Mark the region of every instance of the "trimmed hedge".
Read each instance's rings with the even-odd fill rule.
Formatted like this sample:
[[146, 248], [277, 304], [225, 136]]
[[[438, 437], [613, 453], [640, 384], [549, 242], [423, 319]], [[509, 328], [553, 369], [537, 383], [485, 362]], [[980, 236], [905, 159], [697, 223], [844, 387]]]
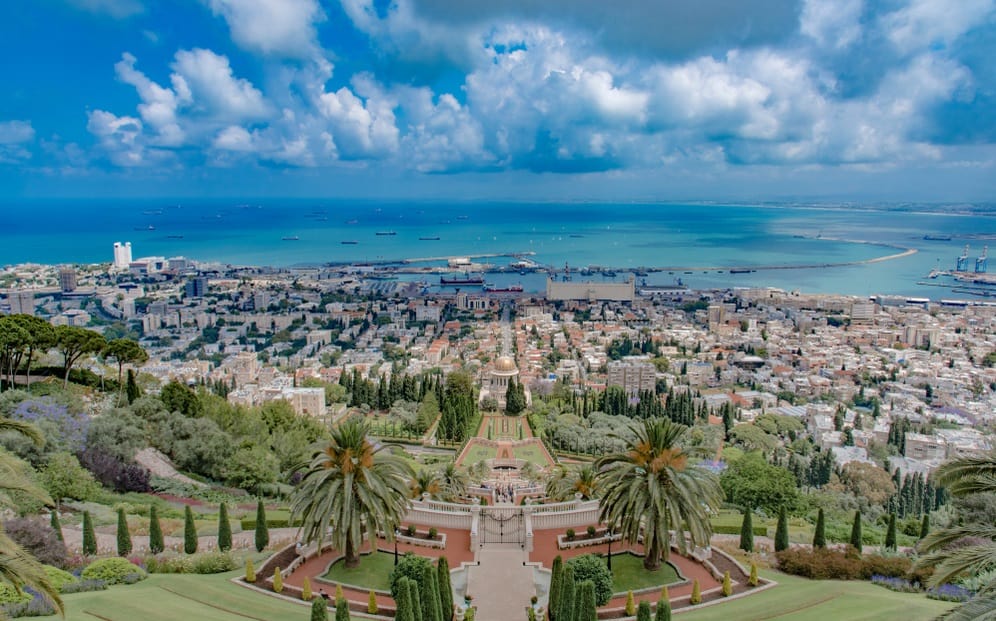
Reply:
[[866, 555], [861, 557], [854, 548], [849, 547], [845, 550], [833, 549], [821, 549], [793, 548], [777, 553], [779, 569], [787, 573], [812, 579], [839, 579], [844, 580], [869, 579], [874, 575], [903, 578], [924, 584], [933, 572], [929, 569], [913, 569], [913, 562], [909, 557], [901, 556]]
[[[126, 559], [117, 557], [101, 559], [93, 562], [82, 571], [81, 578], [86, 579], [104, 580], [107, 584], [130, 584], [143, 579], [147, 576], [146, 572]], [[138, 576], [137, 580], [131, 576]]]

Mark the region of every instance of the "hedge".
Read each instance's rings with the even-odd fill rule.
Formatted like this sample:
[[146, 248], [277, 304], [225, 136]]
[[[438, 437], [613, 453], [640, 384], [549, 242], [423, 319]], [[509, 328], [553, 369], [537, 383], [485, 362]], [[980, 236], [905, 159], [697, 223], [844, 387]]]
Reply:
[[[733, 525], [718, 525], [713, 527], [713, 533], [723, 535], [741, 535], [741, 527]], [[755, 536], [767, 536], [767, 526], [753, 526], [752, 531]]]
[[82, 571], [81, 575], [82, 579], [91, 579], [102, 580], [109, 584], [129, 584], [136, 581], [132, 576], [139, 576], [138, 580], [146, 578], [146, 572], [122, 557], [101, 559], [93, 562]]

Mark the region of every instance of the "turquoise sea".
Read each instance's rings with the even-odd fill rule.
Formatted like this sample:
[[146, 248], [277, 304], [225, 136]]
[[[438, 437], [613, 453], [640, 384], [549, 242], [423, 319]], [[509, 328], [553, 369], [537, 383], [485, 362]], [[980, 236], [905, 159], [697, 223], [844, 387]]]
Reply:
[[[308, 200], [192, 202], [188, 200], [102, 201], [13, 202], [1, 205], [0, 264], [24, 263], [110, 262], [114, 241], [131, 241], [134, 256], [185, 256], [196, 260], [274, 266], [528, 252], [538, 263], [576, 269], [591, 265], [634, 269], [643, 266], [680, 268], [646, 276], [647, 284], [671, 284], [678, 278], [691, 287], [772, 286], [790, 290], [861, 295], [886, 294], [939, 298], [973, 296], [944, 288], [918, 285], [933, 268], [951, 269], [967, 242], [973, 259], [996, 234], [996, 216], [779, 206], [737, 206], [693, 204], [470, 202], [453, 203]], [[918, 253], [893, 260], [853, 266], [729, 274], [730, 267], [840, 263], [897, 254], [897, 247], [917, 249]], [[545, 276], [510, 274], [488, 278], [499, 284], [521, 283], [529, 290], [541, 290]], [[925, 235], [947, 238], [940, 240], [923, 239]]]

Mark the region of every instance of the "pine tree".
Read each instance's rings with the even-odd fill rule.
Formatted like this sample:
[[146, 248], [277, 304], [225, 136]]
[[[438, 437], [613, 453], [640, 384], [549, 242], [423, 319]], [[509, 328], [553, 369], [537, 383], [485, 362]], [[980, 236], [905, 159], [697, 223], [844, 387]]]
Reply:
[[651, 613], [650, 603], [642, 599], [639, 603], [637, 611], [637, 621], [651, 621], [652, 618]]
[[336, 601], [335, 606], [336, 613], [335, 616], [335, 621], [350, 621], [351, 617], [347, 599], [341, 598]]
[[859, 553], [862, 552], [862, 534], [861, 513], [860, 510], [855, 512], [850, 539], [851, 546], [853, 546]]
[[928, 513], [924, 513], [922, 520], [919, 536], [920, 540], [924, 538], [929, 534], [930, 530], [930, 521]]
[[551, 619], [555, 619], [559, 600], [560, 592], [563, 581], [563, 563], [561, 555], [557, 555], [553, 562], [551, 573], [551, 580], [549, 592], [549, 604], [548, 606]]
[[826, 547], [825, 528], [825, 520], [824, 511], [821, 507], [818, 512], [818, 513], [813, 542], [813, 547], [822, 549]]
[[223, 552], [229, 551], [232, 547], [232, 536], [231, 525], [228, 516], [227, 505], [222, 501], [219, 511], [219, 522], [217, 540], [218, 549]]
[[597, 621], [597, 609], [594, 582], [590, 580], [585, 580], [579, 585], [578, 599], [579, 605], [577, 614], [575, 616], [575, 621]]
[[448, 564], [448, 559], [444, 556], [440, 556], [437, 563], [437, 580], [439, 592], [440, 605], [443, 621], [451, 621], [453, 615], [454, 609], [451, 580]]
[[695, 605], [701, 603], [702, 599], [701, 594], [701, 588], [698, 579], [695, 579], [693, 582], [692, 591], [689, 602], [690, 604]]
[[884, 546], [888, 550], [896, 551], [897, 547], [896, 518], [896, 513], [890, 513]]
[[256, 516], [255, 535], [255, 547], [257, 552], [261, 552], [269, 545], [269, 535], [264, 504], [262, 500], [258, 500]]
[[277, 593], [281, 593], [283, 589], [282, 575], [279, 567], [274, 567], [273, 586], [273, 590]]
[[779, 508], [779, 515], [776, 530], [774, 543], [776, 552], [782, 551], [788, 549], [789, 545], [789, 535], [787, 510], [784, 505]]
[[130, 533], [128, 528], [127, 519], [123, 508], [119, 508], [117, 518], [117, 552], [118, 556], [124, 557], [131, 553], [132, 549], [132, 543]]
[[84, 511], [83, 516], [83, 520], [82, 551], [84, 555], [89, 556], [95, 555], [97, 552], [97, 544], [92, 520], [88, 511]]
[[420, 591], [422, 598], [422, 615], [423, 621], [442, 621], [442, 616], [440, 608], [438, 583], [436, 576], [436, 569], [430, 565], [426, 565], [423, 569], [420, 585]]
[[752, 513], [749, 507], [748, 507], [744, 514], [741, 527], [739, 548], [747, 552], [752, 552], [754, 548], [753, 530], [752, 521]]
[[196, 553], [198, 546], [198, 538], [192, 510], [190, 506], [186, 504], [185, 508], [184, 527], [184, 550], [186, 554], [192, 554]]
[[576, 587], [574, 579], [573, 567], [569, 564], [564, 566], [563, 575], [563, 579], [558, 604], [556, 621], [573, 621], [576, 592]]
[[721, 592], [724, 597], [729, 597], [733, 592], [730, 574], [729, 571], [725, 571], [724, 574], [722, 584], [722, 588]]
[[368, 603], [367, 610], [368, 614], [375, 615], [378, 613], [379, 607], [377, 601], [375, 592], [372, 590], [370, 590], [368, 596]]
[[630, 589], [627, 594], [627, 597], [624, 610], [626, 616], [631, 616], [635, 615], [636, 607], [633, 593]]
[[152, 554], [158, 554], [164, 551], [164, 540], [159, 519], [156, 505], [153, 504], [150, 509], [149, 538], [149, 549]]
[[324, 598], [316, 598], [312, 603], [310, 621], [328, 621], [327, 603]]
[[658, 600], [654, 621], [671, 621], [671, 606], [669, 600], [666, 598], [662, 598]]
[[59, 541], [64, 543], [64, 539], [63, 535], [60, 521], [57, 509], [52, 509], [50, 513], [50, 523], [51, 527], [55, 532], [57, 536]]
[[252, 560], [250, 557], [246, 562], [245, 571], [245, 581], [253, 584], [256, 580], [256, 576]]

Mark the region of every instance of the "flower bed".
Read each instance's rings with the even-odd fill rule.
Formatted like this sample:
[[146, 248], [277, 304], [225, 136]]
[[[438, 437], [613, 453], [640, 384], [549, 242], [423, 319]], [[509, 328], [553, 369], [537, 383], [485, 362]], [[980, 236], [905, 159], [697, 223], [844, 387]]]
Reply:
[[585, 533], [570, 539], [566, 533], [558, 535], [557, 539], [558, 543], [558, 549], [574, 549], [604, 544], [610, 541], [620, 541], [622, 538], [621, 534], [609, 535], [607, 531], [603, 530], [595, 535], [594, 537], [590, 537]]

